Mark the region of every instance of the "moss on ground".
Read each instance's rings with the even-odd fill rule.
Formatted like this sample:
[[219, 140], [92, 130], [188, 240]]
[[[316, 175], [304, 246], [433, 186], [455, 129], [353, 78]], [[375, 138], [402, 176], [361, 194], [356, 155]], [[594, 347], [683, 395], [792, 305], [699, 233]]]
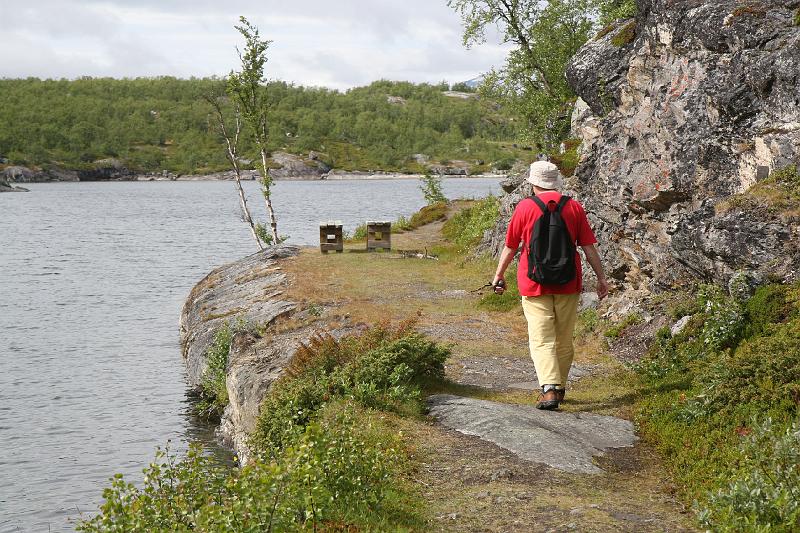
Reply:
[[765, 208], [772, 213], [784, 217], [800, 217], [800, 173], [797, 166], [792, 165], [781, 169], [773, 171], [768, 178], [754, 185], [745, 192], [736, 194], [721, 202], [716, 207], [717, 214], [724, 214], [734, 210], [752, 209], [754, 204]]
[[614, 46], [621, 47], [626, 46], [634, 41], [636, 36], [636, 20], [632, 20], [627, 23], [611, 38], [611, 42]]

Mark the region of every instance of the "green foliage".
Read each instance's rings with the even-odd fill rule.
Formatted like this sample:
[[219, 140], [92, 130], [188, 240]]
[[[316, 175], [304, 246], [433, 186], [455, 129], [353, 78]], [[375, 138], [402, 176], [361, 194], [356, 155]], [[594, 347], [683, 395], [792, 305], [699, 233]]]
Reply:
[[768, 417], [763, 423], [754, 423], [750, 434], [740, 446], [739, 453], [744, 463], [741, 474], [710, 496], [706, 505], [699, 513], [700, 524], [716, 531], [794, 532], [800, 525], [800, 427], [800, 422], [795, 422], [781, 432]]
[[[264, 224], [260, 223], [256, 223], [255, 228], [256, 234], [258, 238], [263, 244], [268, 246], [273, 244], [275, 241], [271, 229]], [[285, 242], [289, 237], [282, 235], [277, 239], [277, 244]]]
[[637, 8], [635, 0], [598, 0], [598, 5], [600, 17], [600, 23], [604, 25], [608, 25], [619, 19], [625, 19], [634, 17], [637, 13]]
[[421, 183], [420, 188], [428, 205], [441, 203], [445, 203], [448, 201], [442, 190], [442, 178], [439, 176], [435, 176], [428, 172], [426, 172], [420, 179]]
[[347, 405], [331, 405], [317, 421], [307, 426], [297, 440], [283, 451], [270, 463], [257, 461], [240, 469], [223, 469], [194, 445], [184, 460], [178, 460], [172, 455], [159, 450], [155, 461], [146, 469], [143, 488], [138, 489], [118, 475], [104, 492], [105, 501], [96, 517], [77, 525], [80, 532], [187, 532], [191, 531], [222, 532], [335, 530], [387, 530], [420, 525], [420, 518], [406, 502], [417, 502], [416, 498], [401, 481], [405, 460], [399, 437], [372, 416]]
[[494, 227], [499, 216], [499, 198], [492, 196], [476, 201], [473, 205], [461, 211], [449, 219], [443, 227], [443, 234], [449, 241], [457, 245], [463, 250], [474, 247], [480, 240], [486, 231]]
[[795, 26], [800, 26], [800, 8], [798, 8], [795, 12], [793, 22]]
[[[97, 159], [114, 156], [139, 171], [168, 170], [183, 174], [224, 171], [228, 166], [205, 95], [225, 92], [225, 81], [214, 78], [185, 80], [165, 77], [117, 80], [84, 78], [76, 80], [0, 79], [0, 152], [17, 164], [40, 165], [57, 164], [76, 169], [88, 168]], [[514, 156], [519, 152], [505, 143], [516, 137], [516, 123], [509, 120], [508, 110], [498, 110], [485, 101], [448, 98], [435, 85], [382, 81], [343, 92], [320, 88], [300, 87], [276, 80], [262, 86], [266, 107], [268, 151], [284, 150], [301, 155], [316, 150], [327, 163], [342, 170], [378, 170], [420, 172], [418, 164], [409, 157], [422, 152], [435, 159], [462, 159], [491, 161]], [[246, 128], [240, 146], [241, 157], [260, 162], [259, 149]], [[399, 106], [387, 103], [387, 94], [405, 97], [407, 105]]]
[[[639, 418], [643, 435], [661, 451], [688, 498], [698, 500], [699, 519], [707, 526], [713, 524], [716, 531], [793, 531], [797, 525], [798, 472], [786, 472], [781, 465], [797, 458], [787, 456], [785, 451], [796, 445], [785, 430], [797, 416], [800, 401], [800, 286], [769, 285], [759, 288], [748, 301], [735, 300], [719, 287], [705, 286], [698, 291], [696, 305], [681, 304], [695, 312], [685, 328], [673, 338], [667, 327], [658, 332], [648, 355], [635, 366], [645, 387]], [[759, 420], [772, 419], [775, 424], [755, 424], [754, 417]], [[751, 438], [741, 447], [741, 438], [750, 434]]]
[[460, 82], [452, 85], [450, 88], [451, 91], [470, 93], [477, 92], [476, 88], [472, 87], [466, 82]]
[[358, 242], [362, 241], [366, 241], [367, 237], [367, 228], [366, 224], [360, 224], [354, 229], [351, 235], [349, 235], [347, 240], [352, 241]]
[[318, 336], [298, 351], [287, 370], [286, 377], [275, 384], [262, 404], [256, 428], [251, 438], [251, 448], [267, 456], [275, 454], [295, 440], [308, 424], [312, 423], [326, 404], [337, 399], [346, 398], [363, 406], [402, 413], [419, 414], [423, 408], [420, 385], [422, 380], [442, 378], [444, 374], [444, 362], [450, 351], [411, 331], [411, 324], [407, 323], [393, 329], [383, 325], [376, 326], [359, 335], [348, 336], [338, 340], [328, 336]]
[[735, 408], [741, 404], [751, 402], [760, 402], [765, 405], [786, 402], [790, 404], [800, 401], [800, 320], [794, 320], [785, 324], [774, 324], [764, 330], [764, 334], [745, 340], [730, 354], [721, 354], [708, 366], [698, 372], [698, 382], [703, 384], [704, 388], [699, 396], [705, 412], [712, 412]]
[[201, 417], [218, 421], [229, 401], [226, 383], [228, 357], [233, 336], [244, 327], [240, 321], [236, 326], [226, 322], [215, 334], [214, 339], [206, 353], [207, 366], [202, 378], [200, 386], [200, 399], [196, 406], [196, 410]]
[[585, 337], [596, 332], [602, 323], [601, 317], [596, 309], [586, 309], [578, 313], [575, 331], [575, 337], [580, 338]]
[[738, 342], [742, 335], [746, 317], [740, 303], [728, 295], [724, 290], [717, 286], [708, 285], [700, 288], [699, 295], [699, 301], [704, 310], [705, 320], [701, 334], [702, 341], [710, 351], [717, 351], [735, 346]]
[[486, 75], [480, 89], [481, 94], [499, 101], [511, 111], [522, 124], [521, 138], [542, 150], [551, 149], [568, 135], [570, 112], [574, 96], [565, 79], [564, 73], [567, 63], [593, 32], [596, 13], [594, 2], [587, 0], [523, 0], [511, 2], [472, 0], [449, 0], [447, 4], [461, 14], [464, 26], [463, 42], [467, 46], [486, 42], [486, 28], [498, 28], [502, 43], [510, 43], [513, 47], [502, 67], [491, 71]]
[[608, 338], [617, 338], [621, 336], [625, 329], [631, 326], [638, 324], [642, 322], [642, 317], [637, 313], [633, 313], [628, 315], [620, 321], [610, 327], [604, 332], [604, 336]]

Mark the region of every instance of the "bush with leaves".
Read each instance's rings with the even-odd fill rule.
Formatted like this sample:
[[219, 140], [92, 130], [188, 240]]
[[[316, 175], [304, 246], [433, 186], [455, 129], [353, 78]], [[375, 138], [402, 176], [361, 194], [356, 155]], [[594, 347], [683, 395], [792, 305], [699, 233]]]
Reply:
[[372, 415], [343, 404], [330, 405], [317, 421], [308, 425], [292, 445], [281, 451], [272, 462], [255, 462], [239, 469], [224, 468], [194, 445], [183, 460], [159, 450], [155, 461], [146, 469], [143, 487], [138, 489], [118, 475], [104, 492], [105, 501], [97, 516], [78, 525], [78, 531], [98, 533], [125, 532], [225, 532], [322, 530], [351, 528], [375, 530], [404, 528], [415, 524], [419, 518], [407, 511], [406, 502], [416, 499], [399, 480], [404, 466], [404, 454], [399, 437]]
[[431, 205], [441, 203], [445, 203], [448, 201], [447, 197], [443, 193], [441, 176], [434, 175], [427, 171], [420, 179], [421, 182], [420, 189], [423, 193], [427, 205]]
[[317, 336], [297, 352], [284, 377], [275, 384], [261, 406], [260, 415], [250, 443], [253, 450], [266, 456], [273, 455], [297, 438], [308, 424], [315, 420], [318, 412], [329, 402], [344, 398], [352, 400], [361, 406], [406, 414], [420, 414], [424, 408], [420, 386], [424, 380], [442, 378], [444, 374], [444, 362], [449, 355], [449, 349], [442, 347], [411, 330], [411, 323], [403, 323], [395, 329], [385, 325], [378, 325], [361, 334], [337, 339], [327, 335]]
[[753, 424], [750, 434], [739, 448], [744, 461], [742, 473], [725, 487], [712, 494], [698, 514], [701, 524], [715, 531], [768, 532], [780, 532], [791, 533], [800, 529], [800, 422], [796, 422], [782, 432], [773, 426], [772, 420], [768, 418], [762, 423]]

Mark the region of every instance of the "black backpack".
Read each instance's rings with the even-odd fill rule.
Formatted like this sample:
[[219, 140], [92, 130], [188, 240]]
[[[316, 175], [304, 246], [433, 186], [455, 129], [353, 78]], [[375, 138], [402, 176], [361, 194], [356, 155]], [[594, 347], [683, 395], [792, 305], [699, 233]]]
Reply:
[[[576, 250], [575, 241], [571, 236], [562, 215], [563, 208], [572, 198], [563, 195], [553, 211], [542, 200], [535, 196], [531, 198], [541, 210], [543, 214], [535, 222], [531, 232], [530, 244], [528, 260], [528, 277], [535, 282], [544, 285], [563, 285], [569, 283], [575, 279], [576, 275], [575, 254]], [[553, 200], [548, 204], [556, 204]]]

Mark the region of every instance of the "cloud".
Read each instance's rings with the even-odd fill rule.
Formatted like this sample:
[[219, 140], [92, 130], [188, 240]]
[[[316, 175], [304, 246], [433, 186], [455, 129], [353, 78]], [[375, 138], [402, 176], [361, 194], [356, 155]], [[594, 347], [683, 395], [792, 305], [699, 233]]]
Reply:
[[465, 50], [461, 45], [460, 17], [446, 6], [445, 0], [357, 0], [334, 2], [327, 0], [230, 0], [223, 2], [216, 0], [4, 0], [0, 6], [0, 20], [4, 20], [4, 30], [0, 35], [0, 47], [6, 56], [0, 66], [0, 77], [77, 77], [86, 75], [123, 77], [169, 75], [181, 77], [223, 75], [236, 65], [235, 47], [241, 40], [233, 27], [242, 13], [259, 27], [263, 36], [273, 40], [268, 67], [270, 77], [301, 84], [344, 88], [361, 85], [378, 78], [433, 82], [442, 80], [461, 81], [473, 77], [502, 62], [507, 49], [491, 45]]

